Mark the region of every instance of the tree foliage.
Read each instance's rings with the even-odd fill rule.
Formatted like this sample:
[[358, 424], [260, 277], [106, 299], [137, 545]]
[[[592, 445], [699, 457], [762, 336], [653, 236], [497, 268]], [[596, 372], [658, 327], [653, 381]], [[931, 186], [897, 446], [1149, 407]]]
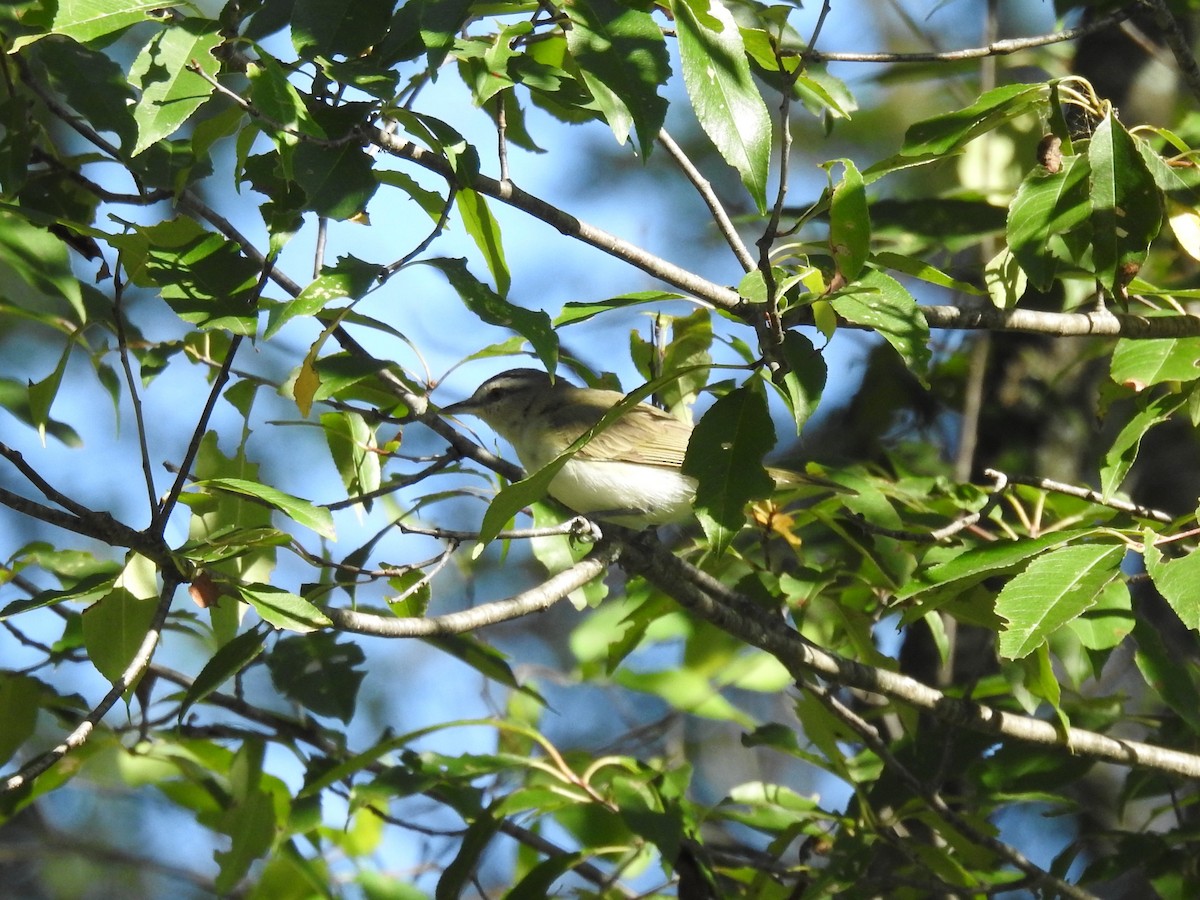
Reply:
[[[1189, 312], [1200, 251], [1195, 110], [1147, 124], [1070, 71], [1059, 41], [1113, 34], [1134, 13], [1175, 57], [1186, 91], [1198, 73], [1179, 22], [1161, 0], [1091, 11], [1073, 30], [953, 52], [875, 55], [822, 49], [842, 10], [773, 6], [749, 0], [576, 0], [564, 4], [454, 0], [282, 0], [170, 7], [133, 0], [29, 0], [0, 9], [0, 313], [4, 561], [0, 583], [0, 760], [7, 761], [0, 839], [32, 829], [45, 851], [28, 861], [43, 892], [79, 895], [103, 862], [137, 862], [145, 895], [160, 877], [199, 895], [749, 897], [988, 895], [1006, 889], [1082, 897], [1119, 889], [1184, 897], [1196, 892], [1193, 780], [1200, 774], [1196, 425], [1200, 424], [1200, 319]], [[544, 497], [550, 473], [523, 473], [440, 412], [439, 370], [526, 357], [561, 376], [627, 391], [699, 419], [684, 467], [698, 478], [697, 523], [662, 537], [587, 526]], [[630, 211], [681, 223], [641, 245], [589, 223], [570, 191], [628, 182]], [[557, 273], [576, 246], [625, 268], [583, 284], [564, 305], [539, 302], [530, 267]], [[172, 815], [200, 826], [185, 854], [141, 846], [131, 831]], [[509, 166], [539, 156], [566, 200], [524, 191]], [[776, 447], [809, 476], [770, 485], [763, 459]], [[844, 65], [886, 65], [894, 78], [846, 83]], [[463, 683], [489, 695], [490, 716], [458, 709]], [[655, 326], [617, 349], [611, 337], [647, 310]], [[865, 336], [856, 386], [845, 371], [847, 335]], [[74, 832], [55, 815], [64, 796], [90, 810]], [[687, 246], [699, 209], [706, 218], [703, 254]], [[402, 209], [406, 246], [383, 234]], [[131, 814], [101, 807], [104, 795], [139, 804]]]

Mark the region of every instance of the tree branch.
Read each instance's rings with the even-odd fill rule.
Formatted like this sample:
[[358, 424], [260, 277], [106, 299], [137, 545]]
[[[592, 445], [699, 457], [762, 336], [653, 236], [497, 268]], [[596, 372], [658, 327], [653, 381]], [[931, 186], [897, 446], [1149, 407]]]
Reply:
[[429, 618], [391, 618], [336, 608], [323, 610], [339, 629], [378, 637], [407, 638], [463, 633], [546, 610], [575, 590], [602, 575], [618, 554], [618, 547], [611, 545], [597, 548], [593, 554], [571, 567], [553, 576], [538, 586], [509, 598], [462, 611]]
[[838, 700], [832, 693], [807, 679], [802, 684], [803, 689], [814, 695], [829, 711], [854, 731], [880, 760], [917, 796], [921, 797], [935, 814], [969, 840], [991, 851], [1028, 876], [1034, 884], [1041, 887], [1044, 895], [1050, 894], [1082, 900], [1096, 900], [1095, 895], [1054, 876], [1031, 861], [1009, 844], [979, 830], [966, 818], [950, 807], [938, 793], [930, 789], [892, 753], [876, 728]]
[[1129, 18], [1133, 12], [1132, 7], [1126, 7], [1084, 25], [1062, 31], [1031, 37], [993, 41], [985, 46], [940, 52], [876, 53], [834, 52], [810, 50], [784, 51], [789, 55], [797, 55], [811, 62], [900, 63], [944, 62], [960, 61], [1011, 54], [1020, 51], [1072, 40], [1106, 29]]
[[1151, 317], [1101, 310], [1085, 313], [1061, 313], [1024, 309], [1002, 309], [981, 305], [968, 308], [952, 306], [919, 306], [920, 310], [931, 328], [954, 330], [983, 330], [1017, 332], [1065, 337], [1088, 336], [1106, 336], [1144, 339], [1193, 337], [1200, 336], [1200, 317], [1192, 314]]
[[1148, 8], [1163, 38], [1174, 57], [1182, 78], [1196, 99], [1200, 101], [1200, 67], [1197, 63], [1190, 40], [1186, 36], [1178, 21], [1164, 0], [1137, 0], [1142, 5]]
[[28, 762], [0, 786], [0, 794], [16, 791], [26, 786], [70, 752], [86, 743], [96, 726], [123, 694], [138, 681], [149, 665], [159, 641], [175, 591], [180, 582], [167, 574], [164, 578], [163, 586], [151, 625], [133, 658], [105, 696], [60, 744]]
[[1086, 488], [1057, 481], [1053, 479], [1019, 475], [1011, 475], [992, 468], [984, 469], [984, 475], [999, 482], [995, 492], [1001, 491], [1008, 483], [1021, 484], [1086, 500], [1092, 503], [1163, 523], [1171, 523], [1175, 519], [1166, 512], [1115, 498], [1106, 498], [1102, 493]]
[[1072, 754], [1189, 777], [1200, 778], [1200, 756], [1132, 740], [1116, 739], [1072, 726], [1063, 736], [1054, 724], [1037, 718], [1002, 711], [968, 700], [951, 697], [916, 680], [894, 672], [869, 666], [821, 649], [741, 595], [722, 587], [720, 595], [697, 586], [714, 580], [658, 546], [639, 540], [625, 545], [621, 557], [623, 564], [655, 585], [683, 607], [727, 632], [775, 656], [799, 680], [811, 672], [848, 687], [853, 687], [899, 700], [949, 723], [985, 733], [1050, 747], [1057, 747]]
[[755, 267], [755, 261], [749, 250], [741, 238], [710, 183], [696, 167], [667, 131], [664, 127], [658, 134], [658, 140], [702, 198], [720, 232], [733, 252], [745, 272], [751, 272]]
[[[735, 290], [717, 284], [592, 225], [515, 186], [511, 181], [503, 182], [477, 173], [468, 187], [518, 209], [550, 225], [563, 234], [581, 241], [630, 264], [660, 280], [726, 311], [742, 316], [745, 312], [745, 305]], [[365, 129], [365, 139], [392, 155], [408, 160], [457, 184], [458, 178], [443, 158], [409, 141], [376, 128]]]

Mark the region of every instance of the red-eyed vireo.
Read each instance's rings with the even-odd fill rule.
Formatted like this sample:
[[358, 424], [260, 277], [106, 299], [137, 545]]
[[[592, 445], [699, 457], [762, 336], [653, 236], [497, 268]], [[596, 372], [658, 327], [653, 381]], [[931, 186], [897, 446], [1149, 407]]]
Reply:
[[[574, 511], [599, 520], [638, 529], [684, 519], [691, 513], [697, 482], [680, 471], [693, 427], [653, 406], [640, 404], [631, 407], [572, 456], [550, 483], [548, 494]], [[620, 392], [579, 387], [535, 369], [513, 369], [486, 380], [470, 398], [443, 408], [442, 413], [474, 415], [484, 421], [513, 446], [522, 464], [531, 474], [551, 462], [625, 396]]]

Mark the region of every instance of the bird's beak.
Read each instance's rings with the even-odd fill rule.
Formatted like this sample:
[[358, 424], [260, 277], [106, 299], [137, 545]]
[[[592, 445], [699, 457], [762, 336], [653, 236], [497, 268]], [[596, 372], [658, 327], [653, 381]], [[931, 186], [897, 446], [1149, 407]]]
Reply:
[[473, 414], [475, 410], [471, 397], [442, 408], [440, 411], [442, 415], [452, 415]]

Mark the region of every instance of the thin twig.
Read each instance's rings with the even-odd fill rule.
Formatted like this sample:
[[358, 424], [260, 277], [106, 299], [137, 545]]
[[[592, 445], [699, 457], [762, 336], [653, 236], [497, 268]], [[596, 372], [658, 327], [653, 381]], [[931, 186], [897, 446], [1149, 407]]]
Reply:
[[754, 258], [740, 236], [708, 180], [701, 173], [667, 131], [664, 127], [658, 134], [658, 140], [702, 198], [720, 232], [733, 252], [745, 272], [753, 271], [755, 264]]
[[[752, 321], [757, 335], [764, 362], [773, 376], [783, 370], [779, 352], [783, 342], [783, 330], [779, 312], [778, 286], [771, 260], [771, 251], [778, 234], [788, 188], [790, 153], [792, 138], [790, 124], [791, 86], [802, 70], [798, 67], [782, 94], [779, 115], [781, 133], [779, 174], [776, 196], [768, 222], [756, 244], [759, 250], [757, 268], [763, 279], [765, 291], [765, 302]], [[777, 50], [776, 56], [781, 73], [783, 70], [782, 59]]]
[[[420, 421], [448, 442], [455, 453], [473, 460], [512, 481], [520, 480], [524, 474], [522, 469], [479, 446], [442, 419], [436, 410], [430, 408], [426, 397], [415, 392], [388, 368], [387, 364], [379, 362], [378, 378], [413, 412], [413, 419]], [[272, 281], [293, 298], [301, 293], [302, 287], [265, 257], [229, 220], [215, 211], [191, 191], [184, 191], [179, 198], [180, 206], [206, 221], [229, 239], [240, 244], [244, 253], [263, 267]], [[334, 337], [347, 352], [364, 359], [375, 359], [340, 325], [333, 332]]]
[[317, 225], [317, 233], [314, 251], [313, 278], [318, 278], [322, 273], [328, 233], [328, 219], [324, 216], [318, 216]]
[[151, 527], [155, 531], [161, 532], [174, 509], [190, 474], [191, 469], [220, 394], [228, 380], [233, 359], [243, 340], [242, 335], [235, 335], [231, 338], [224, 362], [215, 377], [204, 407], [194, 429], [176, 477], [169, 492], [158, 508]]
[[880, 53], [835, 52], [809, 50], [783, 51], [788, 55], [797, 55], [812, 62], [900, 63], [946, 62], [976, 59], [984, 57], [1006, 55], [1021, 51], [1072, 40], [1103, 30], [1129, 18], [1133, 12], [1132, 8], [1127, 7], [1083, 25], [1057, 32], [1031, 37], [995, 41], [981, 47], [935, 52]]
[[510, 181], [510, 175], [508, 157], [507, 126], [505, 103], [505, 91], [500, 91], [495, 96], [496, 108], [497, 146], [499, 173], [499, 179], [502, 183]]
[[[550, 225], [563, 234], [590, 245], [635, 267], [685, 292], [736, 314], [744, 313], [743, 303], [737, 292], [702, 277], [584, 221], [508, 182], [502, 182], [477, 173], [470, 184], [473, 189], [518, 209]], [[406, 159], [455, 183], [455, 175], [447, 162], [440, 156], [410, 141], [388, 134], [377, 128], [369, 128], [364, 130], [364, 139], [379, 146], [385, 151], [400, 158]]]
[[827, 18], [831, 10], [831, 0], [824, 0], [812, 33], [808, 42], [806, 56], [808, 58], [814, 58], [810, 55], [816, 52], [815, 48], [822, 31]]
[[0, 487], [0, 505], [6, 506], [15, 511], [59, 528], [88, 537], [112, 546], [126, 547], [137, 551], [168, 571], [175, 571], [169, 548], [158, 538], [135, 530], [116, 519], [110, 513], [86, 510], [82, 513], [76, 514], [52, 508]]
[[381, 284], [387, 280], [421, 253], [439, 236], [443, 233], [454, 205], [456, 197], [456, 191], [451, 187], [433, 229], [413, 249], [397, 260], [383, 267], [378, 279]]
[[1101, 493], [1088, 488], [1060, 482], [1052, 479], [1021, 475], [1011, 475], [995, 469], [989, 468], [984, 470], [984, 476], [997, 480], [1025, 485], [1086, 500], [1086, 501], [1131, 514], [1163, 523], [1171, 523], [1175, 518], [1163, 511], [1115, 498], [1106, 497]]
[[[588, 536], [594, 534], [595, 525], [588, 518], [576, 516], [560, 524], [536, 528], [506, 530], [498, 533], [496, 539], [517, 540], [530, 539], [553, 536]], [[480, 532], [463, 531], [432, 527], [410, 525], [400, 522], [396, 525], [403, 534], [416, 534], [444, 539], [462, 541], [479, 540]]]
[[152, 521], [157, 508], [157, 498], [140, 393], [132, 369], [126, 330], [124, 324], [124, 310], [123, 306], [124, 282], [121, 276], [121, 268], [118, 263], [113, 275], [113, 311], [119, 354], [134, 413], [142, 468], [149, 501], [148, 508]]
[[37, 472], [25, 459], [22, 453], [0, 442], [0, 456], [9, 461], [45, 498], [82, 519], [92, 518], [99, 514], [56, 489]]

